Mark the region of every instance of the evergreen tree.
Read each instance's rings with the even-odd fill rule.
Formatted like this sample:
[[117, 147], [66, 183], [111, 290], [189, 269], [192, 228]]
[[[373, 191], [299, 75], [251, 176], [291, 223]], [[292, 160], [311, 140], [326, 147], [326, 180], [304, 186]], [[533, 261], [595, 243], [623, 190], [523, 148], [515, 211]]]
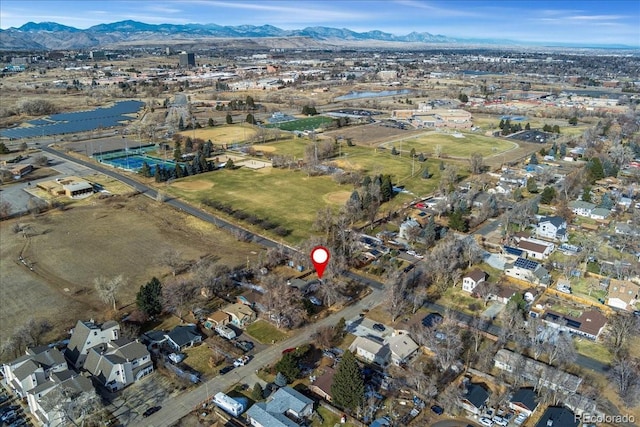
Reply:
[[193, 140], [189, 137], [187, 137], [185, 144], [185, 152], [190, 153], [193, 151]]
[[589, 202], [593, 201], [592, 200], [591, 193], [591, 186], [585, 186], [583, 190], [582, 197], [581, 196], [582, 201]]
[[230, 113], [228, 112], [226, 116], [226, 123], [229, 124], [233, 124], [233, 119]]
[[411, 148], [410, 152], [410, 156], [411, 158], [415, 157], [416, 153], [416, 152], [415, 148]]
[[264, 399], [263, 394], [264, 390], [259, 382], [256, 382], [252, 390], [251, 397], [254, 401], [258, 401]]
[[246, 117], [246, 122], [250, 124], [254, 124], [256, 123], [253, 114], [249, 113], [248, 113]]
[[445, 165], [443, 161], [440, 161], [439, 168], [439, 170], [443, 171], [445, 169]]
[[566, 156], [567, 152], [567, 146], [565, 143], [561, 143], [560, 146], [559, 151], [560, 157], [564, 158]]
[[391, 151], [391, 155], [395, 155], [394, 156], [399, 154], [399, 153], [395, 146], [393, 146]]
[[361, 208], [362, 206], [362, 201], [359, 194], [356, 190], [354, 190], [351, 195], [349, 201], [349, 203], [353, 206], [355, 206]]
[[255, 109], [255, 103], [253, 97], [247, 95], [245, 103], [246, 103], [247, 107], [247, 108], [251, 109]]
[[339, 364], [335, 374], [331, 388], [332, 401], [337, 405], [347, 410], [353, 411], [363, 404], [364, 400], [364, 381], [362, 373], [355, 356], [348, 349], [344, 354]]
[[175, 143], [173, 155], [176, 162], [178, 162], [182, 160], [182, 154], [181, 143], [178, 141], [175, 142]]
[[388, 175], [384, 175], [382, 179], [381, 192], [383, 202], [384, 201], [389, 201], [393, 196], [393, 187], [391, 181], [391, 177]]
[[278, 372], [275, 377], [274, 382], [275, 385], [279, 387], [284, 387], [287, 385], [288, 381], [287, 377], [283, 374], [280, 372]]
[[361, 186], [362, 185], [365, 189], [369, 187], [370, 186], [372, 181], [371, 182], [371, 177], [368, 175], [366, 175], [363, 179]]
[[530, 159], [529, 164], [536, 165], [540, 164], [538, 162], [538, 161], [536, 153], [532, 153], [530, 157]]
[[614, 205], [614, 202], [612, 196], [607, 192], [602, 196], [601, 201], [598, 207], [606, 209], [612, 209]]
[[300, 376], [300, 370], [298, 366], [298, 361], [293, 354], [289, 353], [285, 353], [279, 361], [275, 365], [275, 369], [280, 373], [286, 377], [287, 383], [291, 383]]
[[465, 219], [461, 210], [456, 210], [449, 215], [449, 228], [459, 231], [464, 232], [468, 231], [468, 224], [466, 219]]
[[421, 152], [418, 156], [418, 161], [421, 162], [425, 162], [426, 160], [426, 159], [423, 153]]
[[604, 170], [601, 162], [598, 157], [592, 157], [588, 163], [587, 168], [589, 176], [590, 182], [593, 183], [596, 181], [604, 178]]
[[531, 127], [529, 122], [527, 122], [525, 126], [525, 130], [531, 130]]
[[147, 284], [141, 286], [136, 296], [136, 303], [139, 309], [152, 318], [161, 313], [162, 311], [162, 286], [159, 280], [154, 276]]
[[545, 204], [549, 204], [552, 202], [556, 195], [556, 190], [551, 186], [546, 186], [541, 194], [540, 201]]
[[560, 134], [560, 129], [559, 125], [554, 125], [552, 129], [552, 132], [556, 134]]
[[516, 188], [514, 191], [513, 196], [514, 201], [518, 202], [522, 200], [523, 198], [522, 191], [520, 188]]
[[175, 177], [178, 178], [182, 178], [185, 174], [180, 164], [178, 163], [176, 163], [175, 168]]
[[526, 187], [528, 192], [531, 193], [537, 193], [538, 191], [538, 189], [537, 184], [535, 178], [531, 177], [527, 180], [527, 182]]
[[213, 147], [211, 140], [208, 140], [203, 146], [203, 156], [205, 159], [210, 157]]
[[435, 242], [436, 238], [436, 227], [435, 220], [433, 215], [431, 215], [427, 224], [425, 225], [423, 234], [425, 241], [425, 242], [428, 247], [430, 246]]
[[234, 169], [235, 166], [233, 161], [230, 157], [225, 163], [225, 169], [230, 169], [230, 170]]
[[432, 176], [431, 175], [429, 172], [428, 167], [425, 166], [423, 171], [422, 174], [422, 178], [424, 179], [428, 179]]
[[139, 172], [142, 176], [147, 177], [151, 177], [151, 170], [147, 162], [145, 161], [143, 161], [141, 168]]
[[10, 151], [7, 147], [4, 142], [0, 142], [0, 154], [6, 154], [10, 153]]
[[183, 117], [181, 116], [179, 120], [178, 127], [179, 130], [182, 131], [185, 129]]
[[499, 125], [499, 127], [501, 130], [505, 128], [505, 120], [503, 119], [501, 119]]
[[214, 127], [215, 123], [213, 118], [209, 118], [208, 121], [208, 126], [210, 127]]
[[578, 119], [575, 115], [568, 120], [568, 123], [571, 125], [576, 126], [578, 122]]

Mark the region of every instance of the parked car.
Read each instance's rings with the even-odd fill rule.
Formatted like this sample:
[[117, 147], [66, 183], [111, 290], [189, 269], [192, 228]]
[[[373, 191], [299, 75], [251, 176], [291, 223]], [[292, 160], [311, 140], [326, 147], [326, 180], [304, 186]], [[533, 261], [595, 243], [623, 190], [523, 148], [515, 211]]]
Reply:
[[234, 344], [236, 347], [241, 349], [242, 351], [247, 352], [251, 351], [254, 347], [254, 343], [250, 341], [235, 341]]
[[249, 356], [246, 355], [239, 358], [234, 361], [234, 366], [236, 367], [245, 366], [250, 360], [250, 356]]
[[516, 425], [520, 425], [524, 423], [528, 417], [524, 414], [520, 414], [515, 418], [514, 422]]
[[386, 329], [384, 325], [380, 323], [376, 323], [373, 325], [373, 329], [377, 331], [382, 332]]
[[146, 418], [153, 414], [157, 412], [161, 409], [161, 406], [153, 406], [144, 411], [142, 415]]
[[440, 415], [444, 413], [444, 409], [440, 406], [438, 405], [434, 405], [432, 406], [431, 407], [431, 411], [438, 415]]
[[219, 374], [222, 375], [223, 375], [231, 371], [236, 367], [232, 365], [228, 365], [220, 369]]
[[309, 301], [314, 305], [318, 306], [322, 306], [322, 301], [317, 298], [318, 297], [312, 296], [310, 298], [309, 296]]
[[172, 362], [177, 364], [183, 361], [185, 357], [185, 354], [181, 353], [172, 353], [168, 355], [169, 360]]
[[493, 422], [491, 419], [484, 417], [483, 417], [479, 419], [479, 423], [487, 427], [491, 427], [493, 426]]
[[282, 354], [286, 354], [292, 352], [296, 350], [296, 348], [288, 348], [284, 350], [283, 349]]
[[507, 426], [508, 423], [507, 420], [506, 420], [500, 416], [494, 416], [492, 419], [492, 421], [496, 424], [500, 426]]

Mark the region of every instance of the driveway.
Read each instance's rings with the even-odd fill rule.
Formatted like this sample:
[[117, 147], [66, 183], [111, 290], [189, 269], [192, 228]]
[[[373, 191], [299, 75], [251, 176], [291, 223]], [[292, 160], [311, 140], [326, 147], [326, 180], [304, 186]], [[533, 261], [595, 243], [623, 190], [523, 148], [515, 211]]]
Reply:
[[495, 319], [500, 312], [504, 309], [505, 305], [497, 302], [493, 302], [488, 308], [484, 310], [481, 316], [482, 317], [488, 319]]

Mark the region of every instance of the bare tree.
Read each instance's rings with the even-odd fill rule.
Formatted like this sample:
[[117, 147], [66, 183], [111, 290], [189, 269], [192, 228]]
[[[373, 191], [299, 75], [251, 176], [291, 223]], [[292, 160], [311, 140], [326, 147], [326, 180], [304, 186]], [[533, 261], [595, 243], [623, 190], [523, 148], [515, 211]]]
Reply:
[[564, 364], [570, 364], [574, 362], [577, 356], [577, 354], [570, 334], [562, 332], [558, 334], [556, 339], [552, 340], [547, 340], [544, 347], [547, 355], [549, 364], [553, 365], [557, 362]]
[[128, 282], [122, 274], [109, 279], [103, 276], [98, 277], [94, 279], [94, 286], [98, 294], [100, 300], [113, 307], [114, 312], [117, 310], [116, 303], [116, 299], [119, 289], [126, 286]]
[[6, 200], [1, 200], [0, 203], [0, 219], [5, 219], [9, 218], [12, 212], [13, 208], [12, 204]]
[[159, 257], [160, 262], [169, 267], [174, 278], [177, 273], [184, 264], [181, 253], [177, 250], [171, 247], [169, 247], [164, 249], [161, 253]]
[[387, 279], [385, 285], [385, 296], [386, 302], [385, 307], [391, 317], [391, 321], [395, 321], [400, 316], [406, 307], [406, 283], [397, 271], [394, 271]]
[[470, 169], [471, 173], [474, 175], [478, 175], [482, 173], [484, 167], [483, 158], [482, 154], [481, 154], [477, 152], [471, 155], [469, 159]]
[[627, 355], [615, 359], [608, 376], [616, 387], [616, 391], [627, 407], [632, 407], [638, 402], [640, 394], [640, 359], [634, 359]]
[[640, 335], [640, 323], [636, 317], [627, 314], [619, 313], [610, 318], [608, 324], [606, 338], [606, 343], [614, 355], [618, 355], [632, 336], [636, 336]]
[[187, 305], [192, 301], [195, 296], [197, 287], [192, 281], [184, 280], [179, 280], [167, 283], [163, 287], [162, 292], [164, 300], [164, 306], [171, 312], [172, 312], [181, 319], [183, 319], [183, 313]]
[[74, 388], [68, 387], [60, 386], [47, 393], [43, 398], [47, 403], [48, 406], [56, 409], [58, 413], [55, 421], [60, 421], [63, 425], [69, 423], [77, 427], [88, 425], [101, 425], [102, 417], [104, 408], [99, 397], [93, 392], [81, 392]]
[[473, 289], [473, 293], [482, 299], [484, 303], [485, 307], [487, 306], [489, 301], [494, 297], [498, 290], [498, 284], [485, 280], [478, 283], [476, 287]]

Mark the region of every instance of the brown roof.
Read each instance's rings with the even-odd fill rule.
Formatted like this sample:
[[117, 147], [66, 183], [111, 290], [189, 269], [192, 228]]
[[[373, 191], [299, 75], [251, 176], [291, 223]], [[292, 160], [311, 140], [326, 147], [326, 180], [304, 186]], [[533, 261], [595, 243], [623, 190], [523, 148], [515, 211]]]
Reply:
[[464, 277], [468, 277], [477, 282], [481, 281], [486, 279], [487, 273], [477, 268], [475, 268], [475, 269], [467, 273]]
[[536, 252], [542, 254], [544, 253], [547, 247], [543, 245], [532, 242], [531, 241], [521, 240], [518, 244], [518, 248], [529, 251]]
[[640, 286], [632, 282], [628, 281], [624, 281], [612, 279], [609, 286], [608, 295], [609, 299], [613, 298], [617, 298], [629, 304], [632, 300], [636, 298], [640, 292]]
[[222, 311], [215, 311], [208, 316], [208, 319], [216, 322], [217, 323], [229, 322], [230, 318], [229, 314]]
[[581, 322], [580, 330], [597, 336], [602, 328], [605, 326], [608, 320], [605, 316], [598, 311], [594, 310], [590, 310], [583, 312], [577, 320]]
[[335, 374], [335, 370], [328, 366], [324, 368], [324, 372], [322, 375], [318, 376], [313, 385], [329, 396], [331, 396], [331, 387], [333, 383], [333, 379]]

